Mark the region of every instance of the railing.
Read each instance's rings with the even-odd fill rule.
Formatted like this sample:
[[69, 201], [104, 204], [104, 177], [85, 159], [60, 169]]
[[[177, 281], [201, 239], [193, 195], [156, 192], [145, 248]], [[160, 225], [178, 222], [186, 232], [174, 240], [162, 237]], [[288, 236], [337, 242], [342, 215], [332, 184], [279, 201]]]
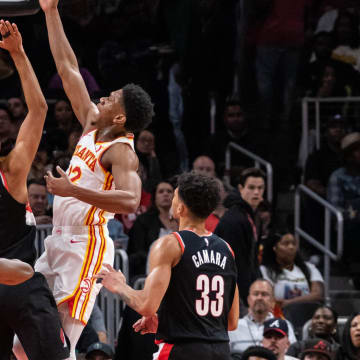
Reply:
[[[325, 295], [326, 302], [329, 302], [330, 266], [330, 259], [337, 261], [341, 258], [343, 251], [343, 234], [344, 220], [341, 212], [328, 202], [304, 185], [298, 185], [295, 194], [295, 234], [298, 240], [300, 236], [324, 253], [324, 269]], [[301, 194], [307, 195], [323, 207], [325, 212], [325, 220], [324, 224], [325, 238], [324, 245], [302, 229], [300, 224], [301, 214]], [[336, 228], [337, 232], [337, 244], [336, 253], [331, 252], [331, 213], [336, 216], [337, 224]]]
[[[122, 324], [122, 316], [126, 304], [121, 300], [119, 296], [113, 294], [104, 288], [102, 288], [97, 298], [98, 305], [103, 313], [109, 344], [114, 350], [116, 344], [117, 336]], [[35, 242], [35, 247], [36, 247], [38, 256], [40, 256], [44, 250], [44, 241], [46, 237], [52, 233], [52, 224], [47, 225], [37, 225], [37, 232]], [[122, 249], [117, 249], [115, 252], [114, 267], [117, 270], [121, 269], [128, 282], [129, 278], [129, 263], [127, 253]]]
[[230, 185], [230, 180], [231, 158], [231, 150], [233, 149], [241, 153], [250, 158], [254, 161], [256, 168], [260, 168], [260, 164], [264, 166], [266, 170], [266, 185], [267, 193], [266, 191], [267, 199], [271, 204], [273, 197], [273, 172], [272, 165], [257, 155], [235, 143], [229, 142], [226, 149], [225, 158], [225, 174], [224, 178]]
[[314, 98], [306, 97], [302, 99], [302, 137], [304, 156], [305, 161], [301, 164], [304, 168], [306, 158], [307, 158], [309, 149], [309, 142], [308, 138], [309, 134], [309, 103], [315, 103], [315, 145], [316, 149], [320, 149], [321, 144], [320, 123], [320, 103], [360, 103], [360, 97], [338, 97], [318, 98]]

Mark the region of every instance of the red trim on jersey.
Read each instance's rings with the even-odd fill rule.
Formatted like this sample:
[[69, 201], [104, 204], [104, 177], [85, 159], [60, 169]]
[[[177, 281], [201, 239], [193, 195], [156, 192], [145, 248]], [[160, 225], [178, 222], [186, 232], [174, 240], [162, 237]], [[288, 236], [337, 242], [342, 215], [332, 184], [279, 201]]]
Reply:
[[170, 353], [174, 345], [175, 344], [171, 344], [165, 343], [165, 344], [162, 349], [157, 359], [158, 360], [168, 360], [170, 355]]
[[200, 237], [209, 236], [211, 236], [213, 233], [209, 231], [203, 235], [199, 235], [191, 228], [184, 228], [186, 229], [181, 229], [185, 231], [190, 231], [194, 233]]
[[163, 339], [159, 340], [155, 339], [155, 341], [154, 341], [156, 345], [158, 345], [164, 342], [164, 340]]
[[229, 244], [225, 241], [225, 242], [233, 256], [235, 259], [235, 255], [234, 252]]
[[171, 233], [174, 235], [175, 235], [175, 236], [178, 241], [182, 251], [182, 255], [183, 254], [185, 249], [185, 245], [179, 233], [175, 232]]
[[8, 184], [7, 183], [6, 178], [2, 170], [0, 170], [0, 174], [3, 184], [8, 192], [9, 192]]

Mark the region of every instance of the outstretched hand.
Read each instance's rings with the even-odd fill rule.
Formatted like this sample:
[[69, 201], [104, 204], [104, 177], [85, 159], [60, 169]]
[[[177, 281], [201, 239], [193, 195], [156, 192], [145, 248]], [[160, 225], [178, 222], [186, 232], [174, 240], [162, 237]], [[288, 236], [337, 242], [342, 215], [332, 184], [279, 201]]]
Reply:
[[126, 286], [126, 279], [122, 272], [119, 269], [118, 271], [114, 269], [109, 265], [108, 264], [104, 264], [102, 270], [97, 274], [93, 276], [93, 277], [97, 279], [101, 279], [101, 282], [104, 287], [110, 291], [114, 293], [120, 293], [123, 286]]
[[48, 11], [48, 10], [57, 8], [59, 0], [39, 0], [39, 3], [41, 7], [44, 12]]
[[56, 169], [58, 173], [59, 173], [61, 177], [59, 178], [55, 178], [52, 173], [51, 171], [47, 171], [47, 175], [44, 176], [46, 183], [48, 191], [52, 194], [64, 197], [71, 196], [72, 196], [72, 190], [74, 185], [73, 185], [69, 179], [68, 175], [58, 166], [57, 165]]
[[0, 20], [0, 31], [2, 38], [0, 42], [0, 47], [12, 53], [16, 52], [21, 51], [23, 50], [22, 41], [22, 37], [15, 23], [12, 24], [8, 21]]
[[156, 313], [155, 315], [149, 316], [144, 316], [133, 324], [133, 328], [135, 332], [140, 332], [141, 336], [142, 335], [150, 333], [155, 333], [157, 332], [158, 324], [158, 317]]

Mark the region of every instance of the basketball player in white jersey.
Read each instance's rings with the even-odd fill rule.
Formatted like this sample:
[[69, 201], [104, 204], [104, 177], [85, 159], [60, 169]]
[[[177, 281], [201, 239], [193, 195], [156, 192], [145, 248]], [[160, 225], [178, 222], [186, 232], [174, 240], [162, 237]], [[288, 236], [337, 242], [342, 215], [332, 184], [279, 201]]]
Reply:
[[[65, 35], [57, 7], [59, 0], [39, 0], [40, 5], [45, 14], [50, 47], [66, 93], [74, 111], [84, 130], [66, 172], [57, 167], [61, 178], [55, 178], [50, 172], [46, 177], [48, 191], [55, 195], [53, 210], [53, 234], [45, 240], [45, 252], [36, 263], [35, 270], [44, 274], [55, 297], [64, 329], [71, 342], [71, 354], [69, 359], [75, 359], [75, 346], [90, 315], [101, 284], [96, 283], [93, 276], [98, 273], [104, 264], [113, 264], [114, 252], [113, 242], [108, 234], [107, 221], [116, 213], [134, 213], [140, 203], [141, 189], [141, 181], [137, 173], [138, 159], [134, 151], [133, 132], [143, 129], [150, 123], [153, 115], [153, 107], [150, 97], [141, 87], [131, 84], [110, 93], [109, 97], [101, 98], [98, 105], [92, 103], [80, 72], [76, 57]], [[16, 352], [18, 359], [27, 359]]]

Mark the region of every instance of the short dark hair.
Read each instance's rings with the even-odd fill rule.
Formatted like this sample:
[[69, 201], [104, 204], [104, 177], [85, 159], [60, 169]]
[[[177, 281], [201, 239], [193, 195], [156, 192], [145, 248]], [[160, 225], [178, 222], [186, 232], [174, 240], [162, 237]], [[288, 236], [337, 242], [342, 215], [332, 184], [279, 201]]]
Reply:
[[260, 346], [249, 346], [244, 352], [241, 359], [243, 360], [247, 360], [249, 357], [254, 356], [263, 358], [269, 360], [276, 360], [277, 358], [275, 354], [270, 350], [264, 347]]
[[42, 178], [34, 178], [32, 179], [31, 179], [27, 182], [27, 186], [29, 189], [30, 185], [34, 184], [44, 186], [46, 187], [46, 183], [44, 179]]
[[207, 218], [216, 208], [220, 201], [220, 187], [218, 183], [214, 178], [200, 174], [191, 171], [186, 173], [181, 174], [178, 178], [178, 193], [180, 198], [190, 210], [192, 214], [198, 218], [203, 219]]
[[151, 99], [147, 92], [138, 85], [132, 84], [128, 84], [122, 88], [126, 119], [125, 127], [127, 131], [133, 132], [137, 132], [141, 130], [146, 128], [151, 122], [154, 115], [153, 106]]
[[238, 184], [240, 184], [243, 186], [245, 185], [247, 178], [252, 177], [259, 178], [259, 177], [266, 181], [266, 177], [264, 172], [260, 169], [256, 168], [248, 168], [242, 171], [238, 180]]

